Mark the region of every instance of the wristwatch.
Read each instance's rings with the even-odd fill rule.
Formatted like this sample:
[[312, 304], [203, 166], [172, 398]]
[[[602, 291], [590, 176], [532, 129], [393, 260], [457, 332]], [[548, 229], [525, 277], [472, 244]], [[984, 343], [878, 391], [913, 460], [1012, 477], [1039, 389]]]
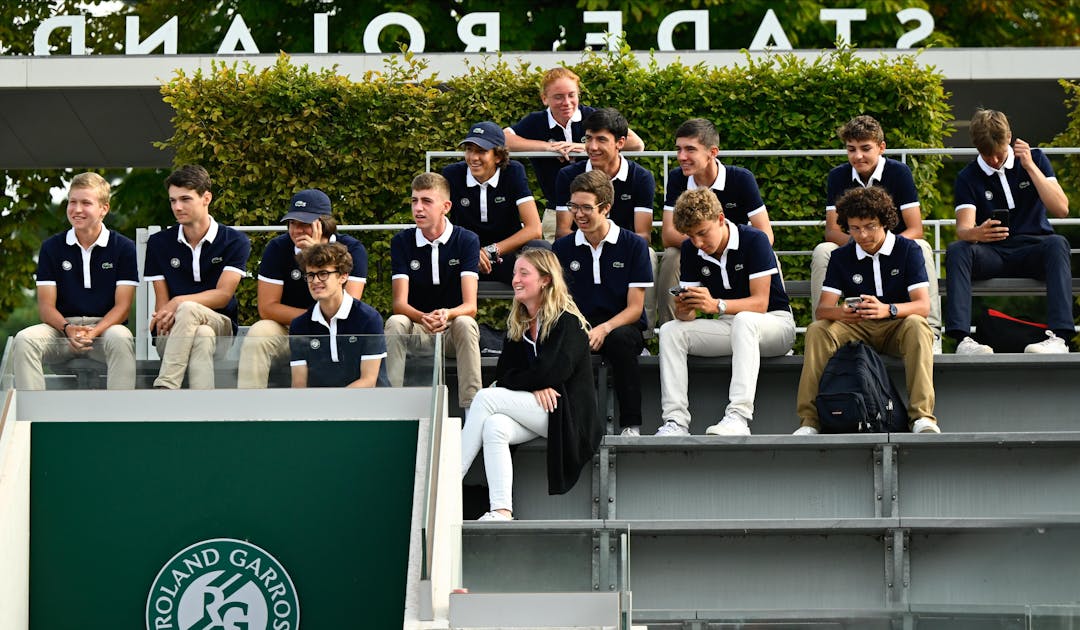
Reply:
[[889, 304], [889, 319], [892, 320], [897, 318], [898, 312], [898, 307], [894, 304]]
[[718, 315], [725, 315], [727, 307], [726, 302], [722, 299], [717, 300]]
[[485, 252], [489, 255], [489, 260], [496, 260], [499, 256], [499, 249], [497, 243], [493, 243], [484, 247]]

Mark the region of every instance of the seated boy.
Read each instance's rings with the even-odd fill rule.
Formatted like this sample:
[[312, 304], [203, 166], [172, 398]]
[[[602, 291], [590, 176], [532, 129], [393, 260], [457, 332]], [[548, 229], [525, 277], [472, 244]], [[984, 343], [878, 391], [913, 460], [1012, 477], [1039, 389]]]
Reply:
[[298, 256], [298, 263], [315, 304], [290, 324], [292, 386], [296, 388], [311, 387], [341, 387], [366, 388], [388, 384], [384, 362], [386, 348], [381, 317], [373, 308], [348, 294], [345, 290], [354, 262], [346, 247], [338, 243], [318, 243], [305, 248]]

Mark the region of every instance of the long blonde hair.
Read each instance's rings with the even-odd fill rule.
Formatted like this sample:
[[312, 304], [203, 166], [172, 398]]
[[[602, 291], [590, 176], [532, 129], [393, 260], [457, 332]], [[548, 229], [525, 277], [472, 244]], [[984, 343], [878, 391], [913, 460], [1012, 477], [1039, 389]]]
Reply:
[[[549, 283], [542, 291], [540, 305], [537, 312], [540, 323], [538, 334], [538, 341], [543, 343], [563, 312], [571, 313], [579, 319], [583, 330], [589, 330], [589, 324], [574, 302], [564, 279], [561, 264], [553, 252], [540, 248], [528, 248], [518, 253], [518, 259], [524, 259], [534, 266], [539, 274], [550, 279]], [[525, 305], [515, 297], [507, 321], [509, 339], [519, 342], [529, 328], [532, 319]]]

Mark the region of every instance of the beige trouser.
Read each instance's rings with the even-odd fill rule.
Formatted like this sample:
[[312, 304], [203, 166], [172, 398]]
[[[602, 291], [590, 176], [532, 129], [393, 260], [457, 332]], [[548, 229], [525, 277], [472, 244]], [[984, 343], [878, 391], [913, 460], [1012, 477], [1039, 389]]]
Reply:
[[936, 422], [934, 414], [935, 396], [933, 381], [933, 334], [924, 317], [911, 315], [897, 320], [871, 320], [854, 323], [824, 320], [815, 321], [808, 327], [805, 338], [804, 361], [798, 390], [797, 411], [802, 426], [820, 427], [815, 401], [818, 393], [821, 376], [829, 360], [839, 347], [850, 341], [859, 340], [874, 348], [877, 352], [901, 358], [904, 362], [909, 401], [908, 407], [909, 425], [920, 418], [926, 418]]
[[214, 389], [214, 363], [218, 336], [232, 338], [233, 332], [231, 319], [197, 302], [182, 302], [176, 312], [173, 326], [167, 335], [156, 337], [156, 347], [162, 359], [158, 377], [154, 382], [155, 388], [179, 389], [187, 372], [189, 389]]
[[681, 248], [677, 247], [667, 247], [664, 251], [656, 278], [655, 285], [656, 306], [657, 310], [655, 325], [660, 327], [665, 323], [674, 319], [674, 298], [669, 292], [670, 288], [679, 284], [680, 278]]
[[269, 375], [273, 364], [288, 360], [290, 351], [289, 345], [288, 328], [273, 320], [260, 320], [251, 326], [242, 343], [239, 360], [237, 388], [242, 389], [264, 388], [268, 386]]
[[[112, 389], [135, 389], [135, 361], [133, 336], [127, 327], [119, 325], [110, 326], [93, 344], [90, 350], [84, 353], [76, 352], [68, 342], [64, 334], [51, 326], [41, 323], [22, 330], [15, 336], [13, 363], [17, 390], [45, 390], [43, 363], [56, 362], [82, 356], [105, 363], [107, 368], [107, 388]], [[74, 325], [93, 326], [100, 322], [101, 317], [68, 317], [68, 321]]]
[[[940, 337], [941, 325], [941, 304], [938, 289], [939, 274], [934, 259], [933, 251], [928, 242], [922, 238], [914, 240], [922, 250], [927, 277], [929, 281], [928, 289], [930, 302], [930, 311], [927, 320], [935, 335]], [[827, 268], [833, 252], [839, 247], [833, 242], [823, 242], [816, 246], [812, 253], [810, 282], [811, 302], [811, 314], [814, 315], [820, 297]]]
[[[650, 264], [654, 281], [654, 286], [645, 289], [644, 307], [647, 321], [647, 327], [643, 334], [646, 339], [654, 337], [654, 331], [657, 326], [657, 315], [656, 310], [660, 297], [661, 285], [655, 281], [658, 275], [659, 269], [659, 258], [655, 250], [649, 248]], [[663, 288], [663, 292], [667, 294], [667, 288]]]
[[[448, 356], [457, 358], [458, 391], [459, 406], [466, 410], [481, 387], [481, 374], [478, 324], [473, 317], [461, 316], [450, 321], [444, 339], [450, 341], [446, 345], [445, 351]], [[387, 351], [387, 375], [392, 387], [401, 387], [404, 382], [406, 356], [408, 352], [430, 355], [434, 349], [435, 337], [421, 325], [413, 322], [405, 315], [398, 314], [390, 317], [385, 324]]]

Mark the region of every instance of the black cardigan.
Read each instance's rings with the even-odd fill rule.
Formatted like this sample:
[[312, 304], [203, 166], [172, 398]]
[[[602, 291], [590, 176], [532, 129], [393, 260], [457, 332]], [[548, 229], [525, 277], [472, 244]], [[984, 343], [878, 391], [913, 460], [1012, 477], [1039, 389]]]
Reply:
[[544, 342], [538, 345], [538, 359], [530, 364], [531, 345], [524, 340], [516, 341], [506, 338], [496, 369], [497, 385], [513, 390], [530, 391], [551, 387], [561, 395], [555, 410], [550, 413], [547, 441], [548, 494], [564, 494], [572, 488], [585, 465], [591, 460], [601, 441], [603, 426], [598, 412], [588, 337], [577, 317], [564, 311]]

